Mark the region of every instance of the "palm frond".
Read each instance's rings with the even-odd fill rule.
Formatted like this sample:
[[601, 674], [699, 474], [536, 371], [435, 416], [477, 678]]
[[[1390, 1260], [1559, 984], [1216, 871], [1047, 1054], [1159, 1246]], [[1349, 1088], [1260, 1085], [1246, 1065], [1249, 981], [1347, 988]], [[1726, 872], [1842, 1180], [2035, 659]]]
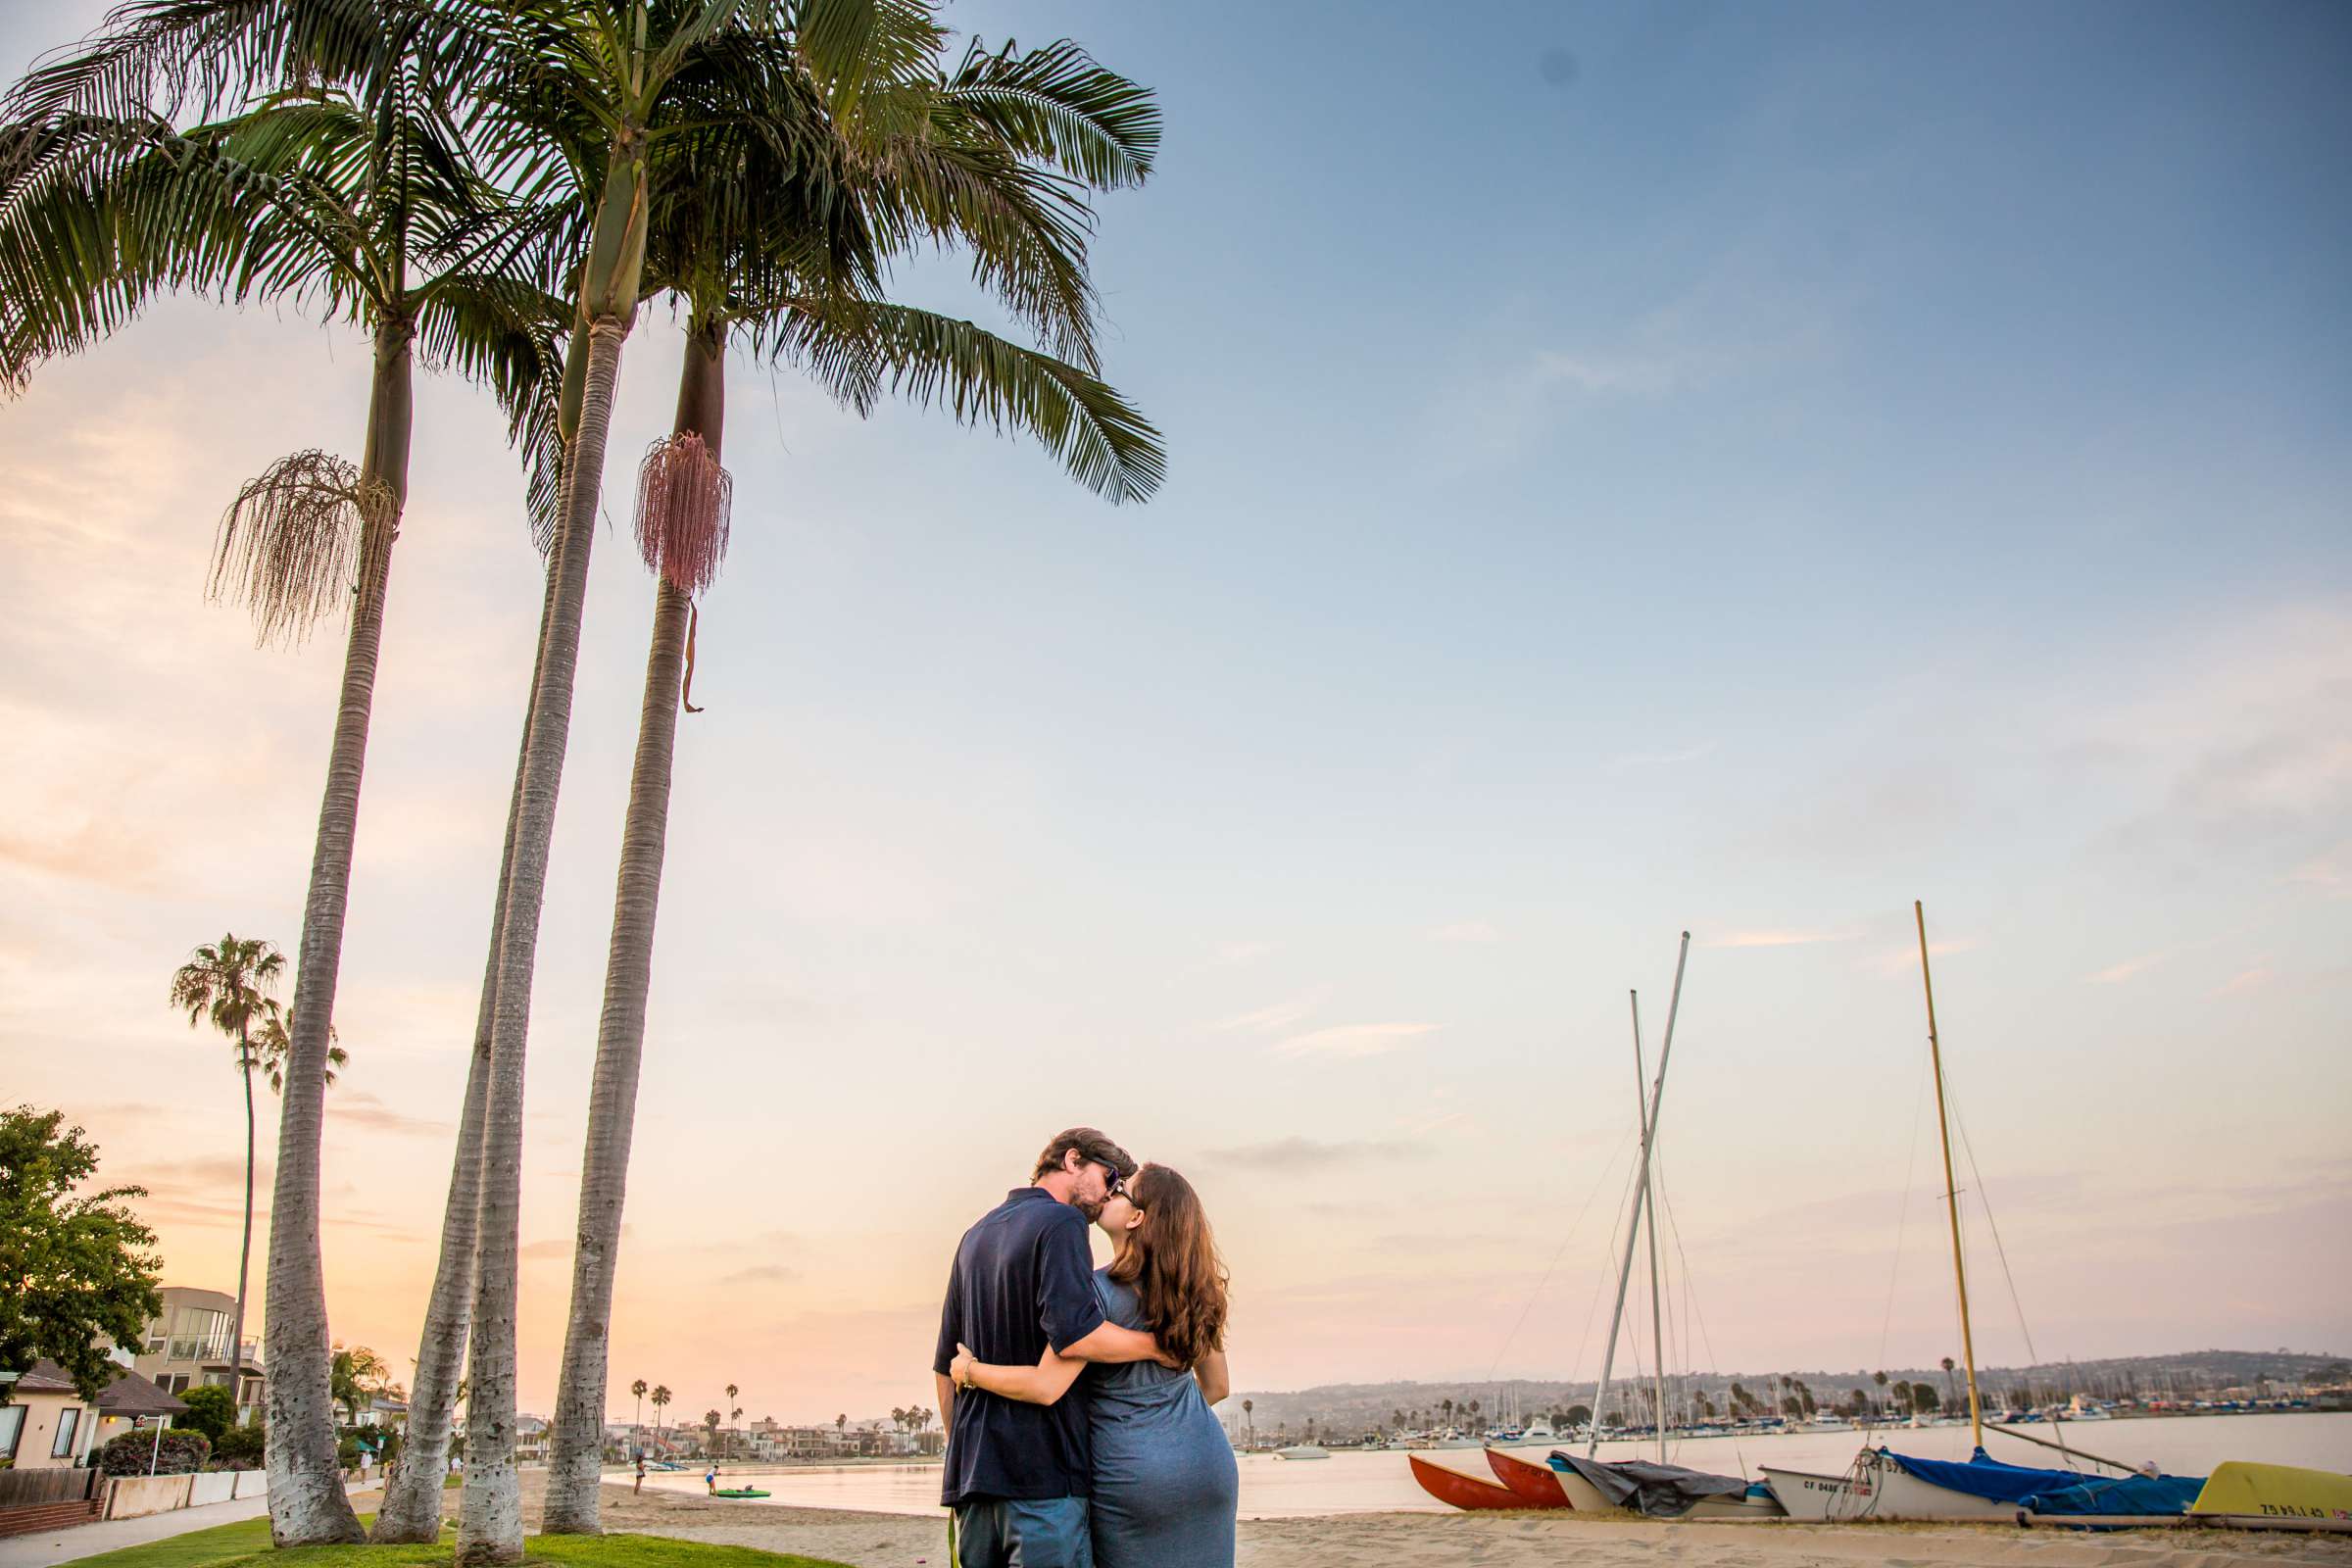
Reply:
[[1011, 40], [992, 54], [975, 39], [939, 93], [944, 111], [959, 113], [984, 125], [1019, 155], [1051, 163], [1100, 190], [1141, 184], [1151, 172], [1160, 141], [1161, 117], [1153, 92], [1098, 64], [1078, 43], [1064, 39], [1022, 54]]
[[207, 596], [245, 603], [255, 617], [258, 645], [275, 639], [298, 644], [316, 623], [349, 605], [363, 554], [382, 547], [398, 519], [398, 501], [382, 482], [365, 479], [354, 465], [314, 449], [280, 459], [243, 488], [221, 518]]
[[426, 290], [417, 320], [418, 343], [428, 368], [451, 370], [491, 391], [508, 420], [509, 440], [522, 458], [526, 474], [526, 506], [535, 546], [544, 554], [551, 548], [560, 519], [559, 501], [564, 453], [557, 415], [564, 366], [562, 339], [572, 323], [568, 308], [553, 294], [522, 278], [493, 272], [443, 274]]
[[1134, 405], [1092, 374], [1054, 357], [1004, 339], [968, 321], [906, 306], [808, 300], [783, 314], [768, 351], [807, 369], [841, 402], [863, 414], [886, 389], [925, 407], [942, 407], [965, 423], [1017, 428], [1038, 439], [1078, 482], [1114, 503], [1147, 501], [1164, 479], [1165, 454], [1158, 432]]

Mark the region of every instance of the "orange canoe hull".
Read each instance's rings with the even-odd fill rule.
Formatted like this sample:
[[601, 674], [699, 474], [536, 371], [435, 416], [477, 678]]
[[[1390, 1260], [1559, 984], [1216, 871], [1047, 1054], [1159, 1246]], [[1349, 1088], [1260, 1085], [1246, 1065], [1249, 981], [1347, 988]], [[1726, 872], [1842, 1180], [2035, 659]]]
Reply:
[[1498, 1481], [1518, 1498], [1523, 1506], [1560, 1508], [1572, 1506], [1556, 1474], [1547, 1464], [1541, 1464], [1490, 1447], [1484, 1451]]
[[1407, 1457], [1414, 1479], [1432, 1495], [1442, 1502], [1466, 1510], [1522, 1509], [1531, 1505], [1508, 1488], [1446, 1468], [1408, 1453]]

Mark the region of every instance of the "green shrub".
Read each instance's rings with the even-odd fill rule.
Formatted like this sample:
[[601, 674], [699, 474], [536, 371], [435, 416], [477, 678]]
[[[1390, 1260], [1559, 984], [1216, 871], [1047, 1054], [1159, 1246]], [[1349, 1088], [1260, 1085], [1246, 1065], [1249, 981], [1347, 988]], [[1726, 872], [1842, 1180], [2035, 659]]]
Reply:
[[201, 1386], [186, 1390], [178, 1396], [187, 1407], [186, 1413], [174, 1418], [174, 1429], [190, 1429], [203, 1433], [217, 1447], [222, 1435], [235, 1421], [234, 1409], [228, 1389], [217, 1386]]
[[198, 1431], [171, 1427], [159, 1433], [153, 1429], [134, 1430], [122, 1434], [99, 1447], [94, 1460], [105, 1475], [117, 1477], [149, 1474], [151, 1463], [155, 1474], [181, 1474], [202, 1470], [211, 1452], [211, 1441]]
[[266, 1432], [263, 1424], [257, 1421], [249, 1424], [232, 1426], [220, 1436], [214, 1446], [213, 1458], [219, 1468], [246, 1470], [263, 1468], [266, 1462]]

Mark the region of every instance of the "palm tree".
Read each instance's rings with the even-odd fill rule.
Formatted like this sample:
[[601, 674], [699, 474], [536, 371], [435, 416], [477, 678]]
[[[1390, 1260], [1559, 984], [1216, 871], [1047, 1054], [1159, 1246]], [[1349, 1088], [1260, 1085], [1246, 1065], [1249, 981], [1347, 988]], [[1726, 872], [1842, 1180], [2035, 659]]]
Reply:
[[[1888, 1375], [1884, 1369], [1874, 1372], [1873, 1381], [1879, 1390], [1884, 1391], [1888, 1382]], [[1882, 1402], [1885, 1396], [1882, 1392], [1879, 1398]]]
[[[539, 458], [534, 503], [552, 505], [554, 342], [544, 299], [507, 270], [525, 225], [472, 169], [454, 127], [422, 96], [410, 13], [348, 0], [180, 0], [172, 6], [122, 7], [102, 39], [35, 71], [8, 101], [0, 170], [1, 374], [20, 382], [38, 359], [80, 348], [132, 318], [157, 292], [187, 287], [228, 300], [285, 299], [368, 329], [375, 347], [366, 442], [358, 465], [311, 451], [280, 460], [243, 489], [221, 523], [213, 591], [250, 602], [263, 637], [299, 640], [317, 620], [348, 604], [351, 615], [342, 690], [306, 903], [295, 1004], [288, 1016], [270, 1272], [271, 1519], [278, 1544], [359, 1539], [335, 1461], [318, 1224], [318, 1146], [347, 891], [391, 555], [406, 504], [416, 352], [492, 383]], [[211, 106], [248, 86], [266, 90], [259, 106], [182, 132], [145, 107], [190, 86]], [[406, 1475], [435, 1474], [414, 1454]]]
[[[743, 1413], [740, 1405], [731, 1407], [728, 1418], [728, 1433], [727, 1449], [731, 1457], [737, 1451], [736, 1439], [736, 1424]], [[734, 1389], [730, 1385], [729, 1390], [730, 1400], [734, 1396]]]
[[553, 0], [417, 0], [433, 17], [447, 49], [469, 67], [468, 123], [527, 183], [568, 169], [585, 201], [566, 311], [574, 334], [557, 417], [565, 450], [551, 593], [514, 798], [513, 845], [496, 946], [492, 1039], [482, 1139], [482, 1187], [469, 1339], [468, 1460], [456, 1557], [465, 1564], [517, 1561], [523, 1552], [518, 1485], [514, 1467], [515, 1282], [520, 1172], [522, 1066], [549, 850], [565, 751], [587, 576], [621, 345], [633, 323], [642, 287], [647, 237], [649, 158], [659, 140], [712, 123], [753, 122], [780, 145], [809, 145], [821, 114], [777, 67], [792, 48], [818, 61], [825, 79], [854, 94], [887, 20], [911, 9], [868, 0], [626, 0], [589, 8]]
[[637, 1379], [631, 1385], [631, 1391], [635, 1403], [632, 1425], [633, 1429], [641, 1434], [642, 1405], [648, 1391], [648, 1384], [644, 1379]]
[[660, 1438], [662, 1431], [662, 1413], [666, 1404], [670, 1402], [673, 1396], [670, 1390], [665, 1386], [657, 1386], [650, 1394], [649, 1398], [657, 1410], [657, 1437]]
[[[726, 543], [731, 481], [720, 465], [726, 346], [734, 334], [799, 363], [853, 408], [868, 409], [885, 377], [922, 402], [946, 401], [965, 419], [1010, 420], [1045, 439], [1078, 478], [1116, 500], [1144, 498], [1157, 482], [1162, 457], [1152, 427], [1087, 369], [1015, 346], [964, 322], [869, 299], [840, 255], [868, 241], [833, 235], [780, 195], [807, 184], [773, 164], [760, 141], [720, 128], [674, 139], [651, 161], [646, 293], [665, 288], [685, 300], [691, 316], [672, 436], [650, 452], [641, 471], [636, 521], [644, 558], [658, 571], [656, 608], [623, 843], [580, 1191], [573, 1286], [542, 1529], [551, 1534], [598, 1529], [598, 1461], [610, 1315], [644, 1036], [680, 695], [690, 702], [693, 599], [713, 577]], [[971, 53], [954, 76], [864, 84], [865, 123], [840, 127], [847, 177], [883, 231], [966, 241], [991, 279], [1023, 277], [1024, 250], [1062, 256], [1058, 265], [1082, 277], [1081, 206], [1025, 219], [1015, 197], [1047, 158], [1102, 186], [1138, 181], [1148, 172], [1158, 127], [1149, 95], [1062, 42], [1030, 55]], [[973, 148], [963, 178], [1013, 212], [987, 223], [967, 222], [949, 191], [920, 185], [936, 172], [905, 152], [911, 122], [924, 139]], [[1091, 319], [1062, 321], [1056, 335], [1083, 345], [1092, 364]], [[1026, 117], [1056, 115], [1051, 136]]]
[[1957, 1390], [1952, 1378], [1957, 1364], [1952, 1356], [1947, 1355], [1941, 1358], [1940, 1365], [1946, 1379], [1946, 1408], [1957, 1408], [1959, 1401]]
[[256, 1141], [253, 1073], [259, 1063], [252, 1031], [258, 1014], [274, 1015], [275, 1002], [266, 994], [282, 976], [284, 956], [270, 942], [225, 934], [219, 943], [195, 948], [189, 961], [173, 973], [169, 1002], [175, 1010], [185, 1010], [192, 1030], [205, 1020], [232, 1041], [244, 1094], [246, 1138], [245, 1188], [238, 1283], [229, 1349], [232, 1417], [241, 1405], [244, 1378], [243, 1328], [248, 1291]]
[[[285, 1068], [291, 1053], [292, 1010], [270, 998], [266, 1004], [266, 1015], [253, 1043], [259, 1067], [267, 1078], [273, 1093], [282, 1094]], [[336, 1043], [336, 1032], [330, 1026], [324, 1082], [330, 1088], [349, 1059], [348, 1053]]]

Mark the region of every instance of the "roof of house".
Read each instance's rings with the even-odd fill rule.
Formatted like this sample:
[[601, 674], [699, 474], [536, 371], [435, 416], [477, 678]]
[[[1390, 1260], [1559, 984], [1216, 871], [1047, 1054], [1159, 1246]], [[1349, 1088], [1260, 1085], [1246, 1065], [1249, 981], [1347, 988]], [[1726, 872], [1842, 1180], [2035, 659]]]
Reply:
[[[113, 1378], [96, 1401], [103, 1414], [147, 1415], [175, 1415], [185, 1413], [187, 1405], [136, 1372], [116, 1367]], [[71, 1375], [52, 1359], [40, 1358], [19, 1378], [14, 1388], [20, 1393], [77, 1393]]]
[[98, 1404], [102, 1414], [138, 1415], [176, 1415], [186, 1413], [188, 1407], [182, 1400], [164, 1391], [143, 1375], [131, 1370], [122, 1370], [101, 1396]]
[[14, 1383], [15, 1391], [22, 1394], [74, 1392], [75, 1387], [72, 1378], [59, 1364], [47, 1358], [38, 1358]]

